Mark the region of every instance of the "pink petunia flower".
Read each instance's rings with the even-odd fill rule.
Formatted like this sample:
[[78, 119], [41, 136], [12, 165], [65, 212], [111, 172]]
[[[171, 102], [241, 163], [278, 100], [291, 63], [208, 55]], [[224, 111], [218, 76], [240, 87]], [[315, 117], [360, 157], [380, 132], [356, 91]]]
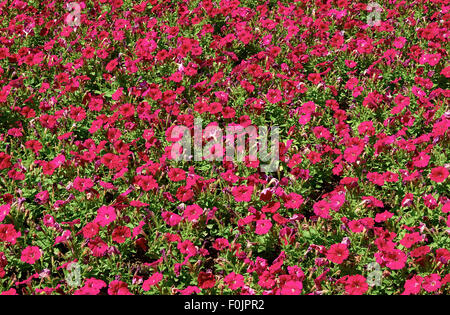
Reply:
[[0, 221], [1, 223], [10, 212], [10, 205], [8, 204], [4, 205], [1, 205], [0, 208]]
[[259, 235], [261, 235], [265, 234], [269, 231], [272, 226], [272, 224], [270, 220], [267, 220], [263, 219], [265, 220], [260, 220], [256, 221], [256, 228], [255, 233]]
[[21, 256], [21, 261], [24, 262], [31, 264], [31, 265], [41, 258], [41, 251], [39, 247], [35, 246], [28, 246], [22, 251]]
[[442, 285], [440, 279], [441, 281], [441, 277], [437, 274], [432, 274], [425, 277], [423, 282], [422, 285], [425, 291], [430, 292], [434, 292], [438, 290]]
[[144, 291], [148, 291], [150, 290], [152, 286], [157, 285], [163, 278], [163, 274], [156, 272], [146, 280], [143, 283], [142, 287]]
[[99, 224], [100, 226], [104, 227], [108, 225], [116, 220], [116, 213], [114, 207], [110, 206], [103, 206], [98, 209], [97, 213], [97, 217], [95, 218], [94, 222]]
[[198, 220], [203, 212], [203, 209], [199, 206], [196, 204], [192, 205], [188, 205], [184, 211], [183, 214], [183, 218], [190, 222], [194, 222]]
[[232, 290], [236, 290], [243, 287], [244, 285], [244, 276], [243, 276], [240, 274], [236, 274], [235, 272], [231, 272], [231, 273], [226, 276], [225, 275], [224, 281], [227, 286]]

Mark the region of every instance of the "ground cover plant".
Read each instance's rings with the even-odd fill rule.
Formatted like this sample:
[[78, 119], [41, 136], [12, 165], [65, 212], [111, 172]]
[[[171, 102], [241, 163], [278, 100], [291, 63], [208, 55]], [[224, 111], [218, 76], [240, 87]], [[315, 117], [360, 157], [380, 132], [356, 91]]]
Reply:
[[[288, 294], [354, 295], [359, 294], [435, 295], [449, 293], [450, 238], [449, 83], [450, 70], [448, 56], [450, 5], [447, 1], [380, 1], [372, 4], [354, 1], [159, 0], [141, 1], [117, 0], [77, 1], [0, 0], [0, 294], [124, 295], [163, 294], [283, 295]], [[201, 118], [203, 126], [279, 126], [279, 163], [275, 172], [261, 172], [260, 163], [247, 155], [243, 161], [173, 160], [170, 153], [178, 139], [171, 132], [177, 126], [186, 126], [193, 132], [195, 118]], [[214, 136], [203, 133], [203, 144]]]

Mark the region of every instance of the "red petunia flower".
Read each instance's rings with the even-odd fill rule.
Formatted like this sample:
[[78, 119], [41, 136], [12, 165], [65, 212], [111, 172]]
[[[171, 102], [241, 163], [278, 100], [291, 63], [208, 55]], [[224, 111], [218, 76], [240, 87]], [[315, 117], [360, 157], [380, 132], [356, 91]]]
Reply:
[[346, 245], [341, 243], [337, 243], [339, 244], [333, 244], [327, 252], [326, 256], [328, 260], [332, 261], [333, 263], [340, 264], [349, 256], [349, 252]]
[[109, 295], [132, 295], [129, 290], [128, 288], [128, 284], [122, 281], [117, 280], [113, 280], [109, 285], [108, 292]]
[[281, 91], [277, 89], [269, 89], [267, 95], [267, 99], [268, 99], [270, 103], [275, 104], [281, 101], [282, 100]]
[[125, 226], [117, 226], [112, 233], [112, 240], [118, 243], [123, 243], [127, 240], [126, 239], [131, 237], [131, 229]]
[[211, 272], [206, 272], [200, 271], [198, 275], [198, 286], [202, 289], [214, 288], [216, 282], [215, 277]]
[[367, 292], [368, 290], [368, 285], [364, 276], [358, 275], [348, 276], [346, 283], [345, 289], [348, 294], [353, 295], [361, 295]]
[[83, 227], [82, 231], [84, 238], [92, 238], [98, 234], [99, 230], [99, 226], [97, 223], [93, 222], [89, 222]]
[[251, 198], [254, 188], [253, 186], [236, 186], [232, 188], [232, 193], [234, 197], [236, 202], [250, 202]]
[[435, 182], [439, 183], [444, 182], [449, 175], [449, 171], [444, 167], [443, 166], [439, 166], [432, 169], [430, 175], [430, 179]]

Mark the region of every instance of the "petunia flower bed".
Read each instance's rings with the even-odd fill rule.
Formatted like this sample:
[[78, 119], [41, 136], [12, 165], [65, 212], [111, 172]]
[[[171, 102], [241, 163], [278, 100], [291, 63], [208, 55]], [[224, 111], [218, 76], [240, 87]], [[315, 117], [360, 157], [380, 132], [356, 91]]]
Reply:
[[[450, 7], [447, 1], [381, 1], [369, 3], [350, 1], [258, 1], [254, 0], [136, 1], [122, 0], [76, 1], [0, 0], [0, 295], [190, 295], [433, 295], [450, 293], [450, 101], [450, 66], [448, 56]], [[276, 147], [268, 145], [266, 154], [261, 154], [264, 135], [277, 139]], [[233, 148], [239, 159], [230, 158], [228, 146], [236, 140], [239, 144]]]

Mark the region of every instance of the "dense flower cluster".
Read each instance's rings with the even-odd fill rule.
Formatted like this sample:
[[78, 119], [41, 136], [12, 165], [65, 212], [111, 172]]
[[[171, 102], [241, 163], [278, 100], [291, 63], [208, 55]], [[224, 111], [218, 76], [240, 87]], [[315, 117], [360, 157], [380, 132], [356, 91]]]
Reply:
[[[120, 0], [78, 1], [69, 8], [70, 1], [40, 0], [0, 0], [0, 294], [108, 294], [112, 295], [149, 294], [441, 294], [450, 292], [450, 229], [450, 131], [448, 42], [450, 9], [447, 1], [379, 1], [379, 21], [367, 24], [376, 12], [365, 3], [346, 0], [310, 0], [278, 1], [236, 0], [138, 1]], [[265, 174], [247, 154], [243, 161], [175, 161], [169, 156], [176, 140], [170, 131], [179, 124], [194, 130], [194, 119], [200, 117], [205, 126], [276, 126], [280, 127], [279, 171]]]

